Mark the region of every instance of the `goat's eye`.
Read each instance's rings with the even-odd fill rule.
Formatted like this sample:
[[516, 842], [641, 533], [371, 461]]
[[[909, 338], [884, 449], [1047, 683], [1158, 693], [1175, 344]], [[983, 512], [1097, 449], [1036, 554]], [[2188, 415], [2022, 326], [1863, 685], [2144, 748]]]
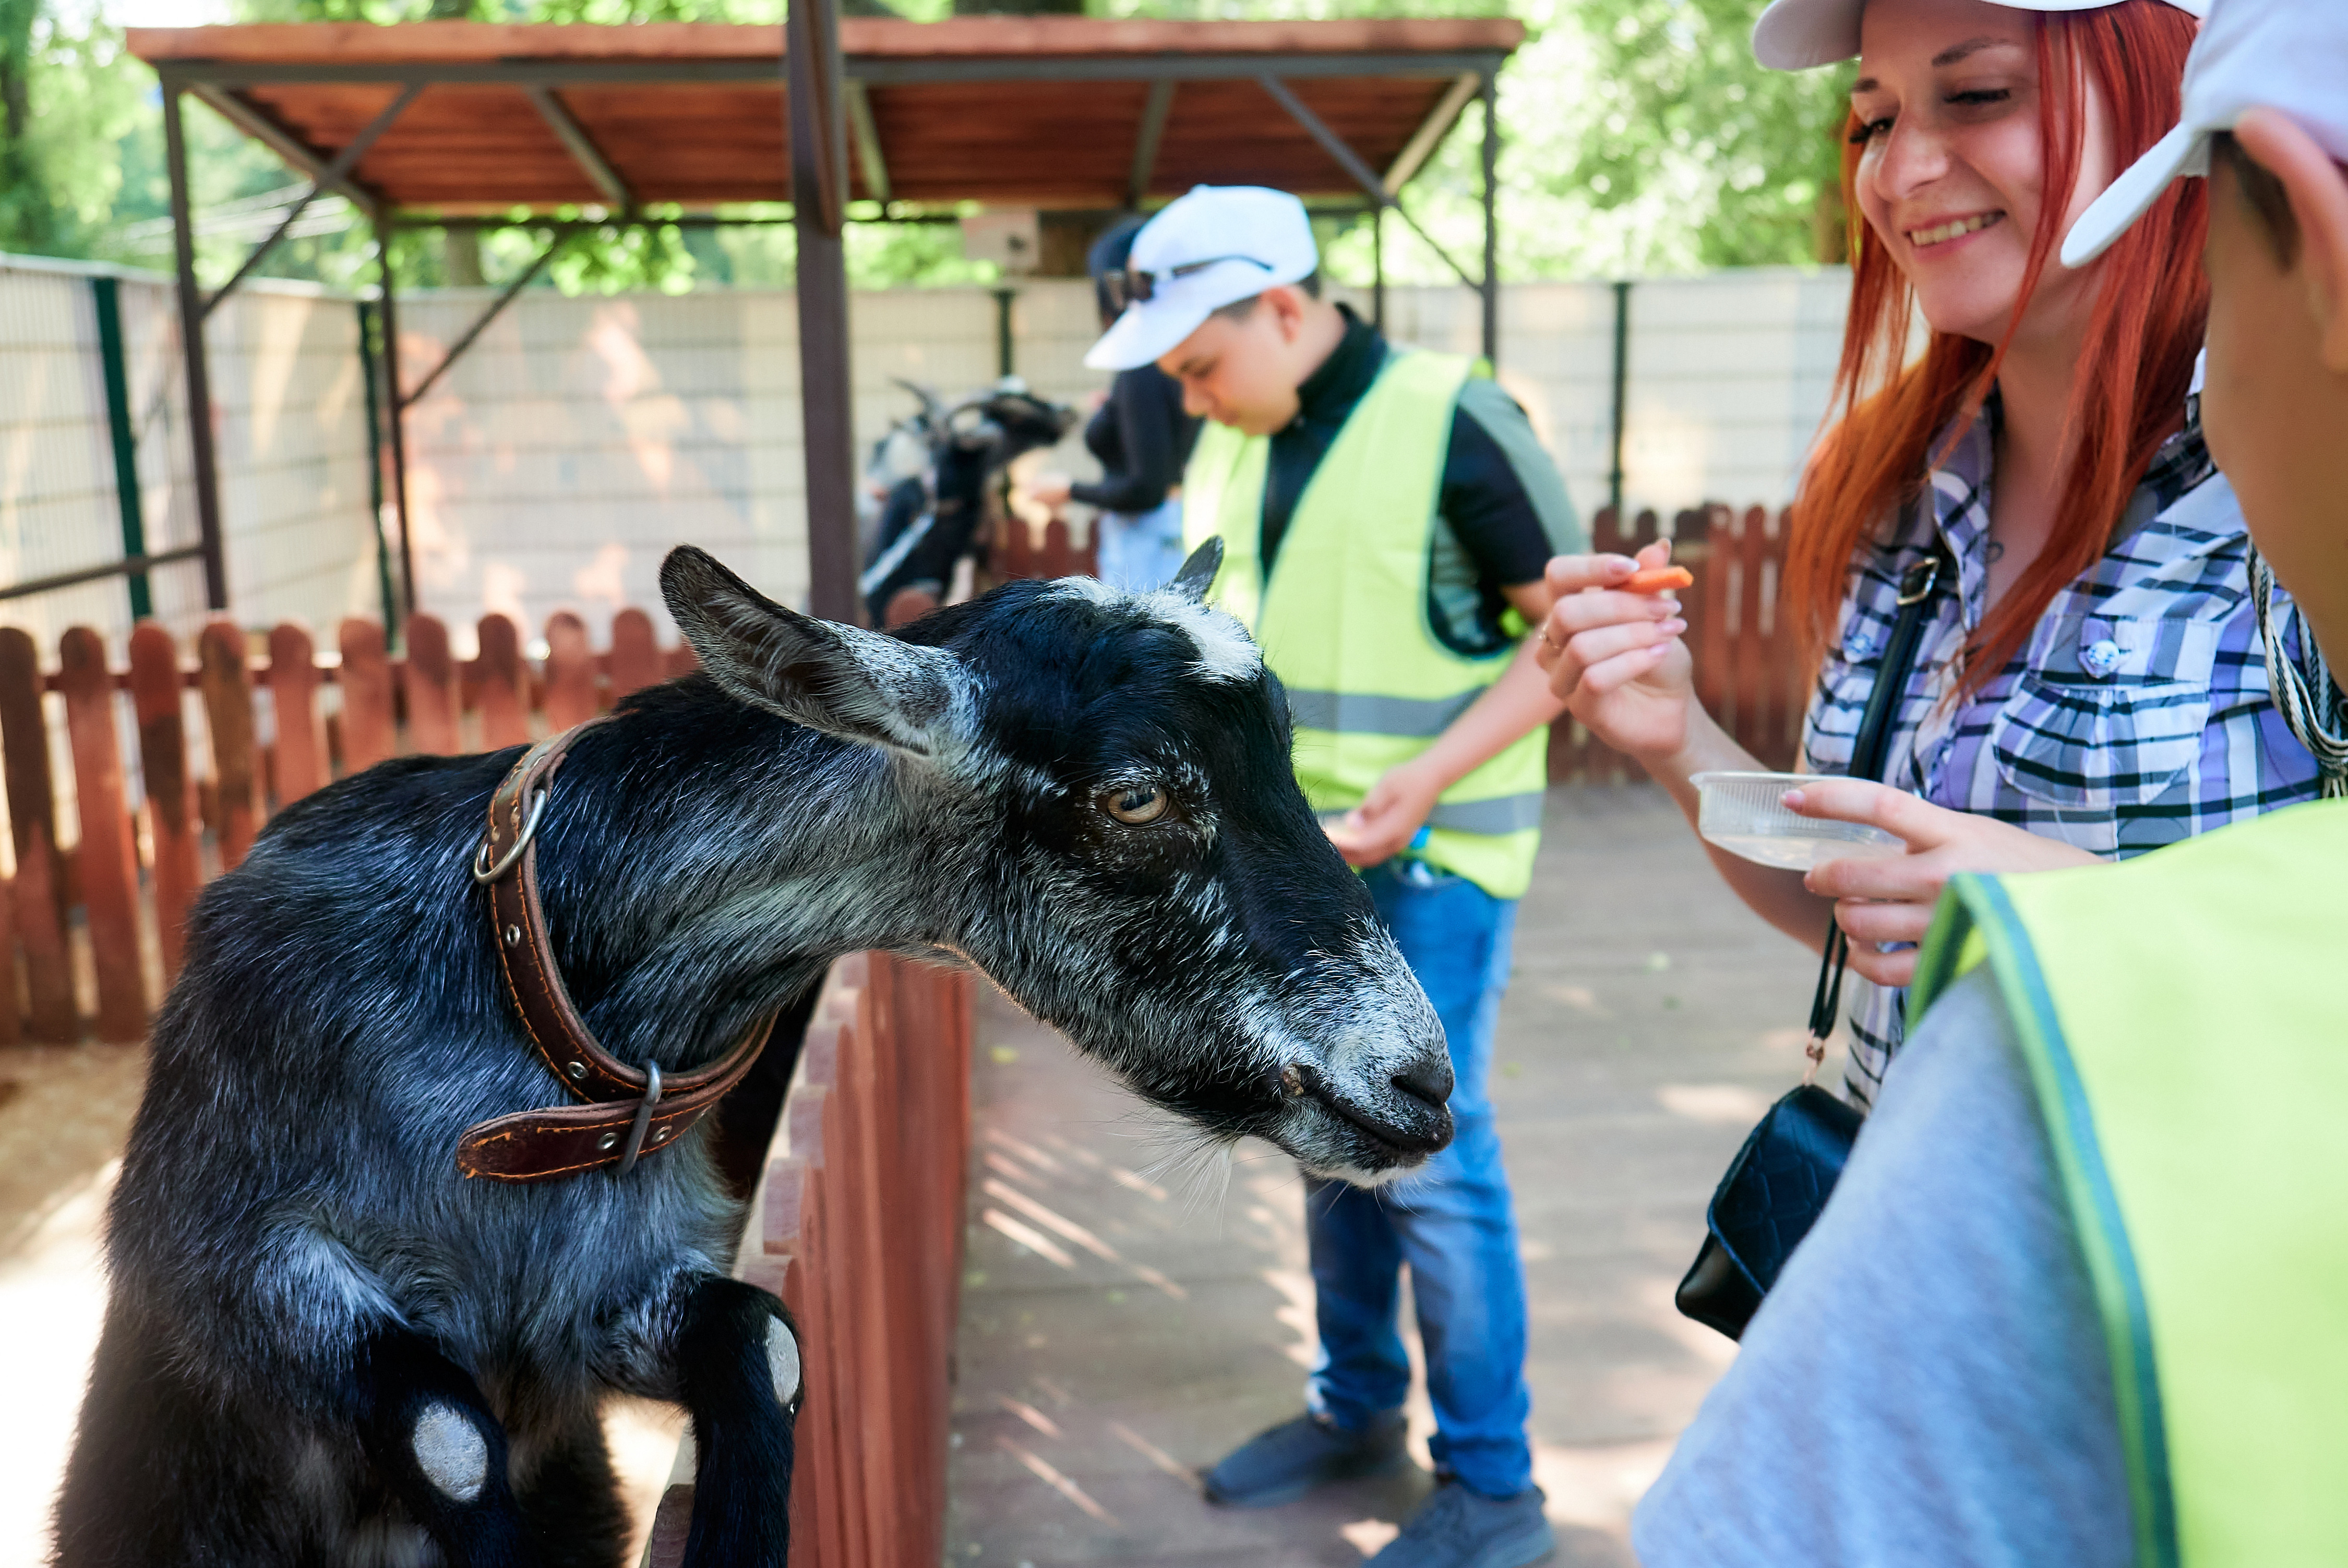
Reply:
[[1156, 821], [1167, 813], [1171, 799], [1164, 789], [1155, 784], [1139, 784], [1104, 792], [1096, 798], [1097, 806], [1115, 820], [1128, 825], [1141, 825]]

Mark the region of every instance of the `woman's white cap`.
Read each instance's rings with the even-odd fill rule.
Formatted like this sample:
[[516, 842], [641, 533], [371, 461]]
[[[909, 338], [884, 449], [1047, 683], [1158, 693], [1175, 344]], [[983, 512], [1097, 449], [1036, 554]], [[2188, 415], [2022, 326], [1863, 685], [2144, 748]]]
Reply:
[[2251, 108], [2267, 107], [2286, 114], [2338, 160], [2348, 162], [2348, 0], [2216, 0], [2187, 60], [2183, 82], [2181, 121], [2101, 194], [2080, 217], [2064, 241], [2060, 259], [2066, 267], [2080, 268], [2102, 253], [2181, 175], [2207, 174], [2210, 135], [2232, 129]]
[[[1861, 16], [1866, 0], [1774, 0], [1756, 22], [1752, 36], [1754, 55], [1764, 67], [1790, 71], [1833, 64], [1858, 56], [1861, 51]], [[2119, 0], [1991, 0], [2010, 8], [2043, 12], [2073, 12], [2100, 9]], [[2164, 0], [2168, 4], [2197, 17], [2208, 15], [2210, 0]]]
[[1317, 270], [1318, 256], [1306, 208], [1293, 194], [1259, 187], [1200, 185], [1165, 207], [1134, 237], [1128, 270], [1153, 275], [1150, 298], [1129, 305], [1084, 357], [1088, 368], [1122, 371], [1150, 364], [1182, 343], [1216, 310], [1280, 284], [1298, 282]]

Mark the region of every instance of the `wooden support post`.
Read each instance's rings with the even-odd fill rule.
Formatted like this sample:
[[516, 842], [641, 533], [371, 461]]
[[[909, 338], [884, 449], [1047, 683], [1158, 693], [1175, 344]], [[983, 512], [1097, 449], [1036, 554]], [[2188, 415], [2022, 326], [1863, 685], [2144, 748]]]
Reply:
[[208, 608], [218, 612], [228, 606], [218, 477], [204, 333], [205, 305], [195, 273], [193, 220], [182, 115], [182, 88], [167, 79], [162, 93], [167, 163], [173, 228], [177, 290], [192, 461], [192, 476], [204, 566]]
[[789, 0], [786, 26], [787, 107], [796, 247], [795, 289], [799, 331], [800, 388], [811, 613], [851, 623], [859, 619], [850, 363], [843, 229], [847, 180], [845, 112], [835, 0]]

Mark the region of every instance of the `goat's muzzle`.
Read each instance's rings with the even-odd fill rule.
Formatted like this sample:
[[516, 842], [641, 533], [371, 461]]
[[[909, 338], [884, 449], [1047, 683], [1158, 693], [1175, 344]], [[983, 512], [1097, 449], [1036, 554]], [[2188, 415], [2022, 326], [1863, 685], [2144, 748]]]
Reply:
[[1450, 1143], [1454, 1122], [1446, 1103], [1454, 1083], [1448, 1061], [1437, 1057], [1390, 1076], [1382, 1091], [1367, 1094], [1343, 1091], [1323, 1074], [1306, 1065], [1294, 1069], [1306, 1097], [1350, 1128], [1383, 1159], [1365, 1165], [1371, 1170], [1415, 1165]]

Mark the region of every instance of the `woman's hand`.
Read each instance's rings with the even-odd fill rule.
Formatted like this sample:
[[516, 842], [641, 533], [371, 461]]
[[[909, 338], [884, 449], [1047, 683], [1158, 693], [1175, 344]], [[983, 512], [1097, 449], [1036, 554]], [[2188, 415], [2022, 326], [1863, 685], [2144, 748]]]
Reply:
[[1324, 824], [1324, 831], [1350, 866], [1362, 869], [1382, 864], [1405, 849], [1433, 811], [1445, 784], [1414, 764], [1406, 763], [1389, 770], [1375, 784], [1360, 805], [1339, 819]]
[[1908, 853], [1894, 857], [1843, 857], [1815, 866], [1804, 879], [1811, 893], [1836, 899], [1836, 919], [1850, 941], [1849, 967], [1869, 979], [1886, 986], [1905, 987], [1913, 979], [1918, 955], [1912, 947], [1882, 953], [1878, 943], [1921, 943], [1946, 879], [1959, 872], [2027, 872], [2102, 863], [2096, 856], [2071, 845], [1980, 815], [1950, 810], [1886, 785], [1861, 780], [1825, 778], [1785, 794], [1783, 804], [1803, 816], [1873, 825], [1905, 841]]
[[1056, 508], [1066, 504], [1070, 498], [1071, 480], [1067, 475], [1043, 471], [1029, 477], [1019, 487], [1021, 494], [1028, 500], [1041, 507]]
[[1657, 540], [1633, 558], [1613, 555], [1558, 557], [1549, 563], [1545, 578], [1557, 600], [1543, 626], [1537, 658], [1550, 679], [1550, 690], [1585, 725], [1605, 743], [1644, 763], [1671, 756], [1686, 745], [1693, 695], [1692, 661], [1681, 635], [1687, 630], [1675, 597], [1623, 591], [1618, 587], [1636, 571], [1663, 566], [1669, 560], [1669, 540]]

